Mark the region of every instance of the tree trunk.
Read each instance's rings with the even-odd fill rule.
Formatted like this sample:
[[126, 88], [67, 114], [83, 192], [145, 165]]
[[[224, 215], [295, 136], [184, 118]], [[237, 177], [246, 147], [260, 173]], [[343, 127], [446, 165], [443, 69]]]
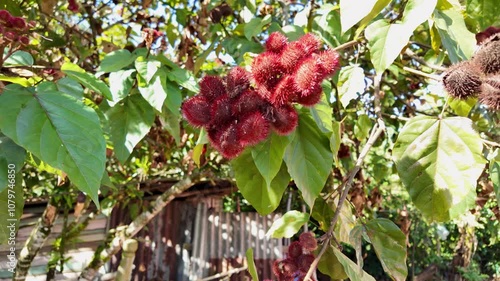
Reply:
[[94, 255], [93, 259], [90, 263], [82, 272], [78, 280], [86, 280], [90, 281], [94, 279], [100, 267], [106, 263], [111, 257], [119, 252], [122, 244], [126, 239], [134, 236], [169, 203], [178, 195], [188, 189], [198, 180], [199, 176], [197, 174], [189, 176], [178, 182], [160, 196], [151, 204], [147, 210], [142, 213], [137, 217], [125, 228], [117, 231], [116, 235], [109, 244], [109, 239], [99, 246]]
[[49, 202], [41, 217], [33, 230], [31, 234], [20, 253], [16, 268], [16, 271], [13, 279], [17, 281], [21, 280], [25, 280], [29, 269], [34, 258], [44, 244], [47, 238], [51, 232], [53, 224], [56, 218], [58, 213], [58, 209], [53, 205]]
[[451, 275], [449, 280], [456, 281], [464, 281], [458, 269], [461, 268], [465, 268], [469, 267], [473, 255], [476, 247], [477, 242], [474, 231], [474, 227], [466, 224], [459, 227], [460, 236], [459, 240], [455, 249], [455, 255], [452, 261], [452, 270]]

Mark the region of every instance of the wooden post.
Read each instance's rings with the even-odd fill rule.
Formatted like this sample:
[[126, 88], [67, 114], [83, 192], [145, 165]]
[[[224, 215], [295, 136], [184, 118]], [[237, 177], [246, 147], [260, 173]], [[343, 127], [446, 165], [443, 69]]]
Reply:
[[128, 239], [124, 241], [122, 248], [123, 250], [122, 255], [122, 259], [118, 268], [117, 272], [116, 281], [127, 281], [131, 280], [132, 273], [135, 254], [138, 248], [138, 242], [134, 239]]

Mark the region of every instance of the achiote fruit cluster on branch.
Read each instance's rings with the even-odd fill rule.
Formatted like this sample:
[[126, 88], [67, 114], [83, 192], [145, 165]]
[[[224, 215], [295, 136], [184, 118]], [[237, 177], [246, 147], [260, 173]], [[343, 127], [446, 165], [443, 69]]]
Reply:
[[313, 251], [317, 249], [317, 242], [312, 232], [305, 232], [300, 235], [299, 240], [291, 243], [288, 248], [288, 253], [285, 259], [275, 261], [273, 265], [273, 272], [278, 279], [278, 281], [286, 281], [303, 280], [315, 258]]
[[321, 83], [326, 78], [334, 73], [339, 67], [339, 56], [335, 51], [329, 50], [321, 51], [321, 41], [312, 34], [306, 34], [297, 41], [289, 42], [283, 34], [276, 32], [270, 35], [265, 45], [266, 50], [254, 59], [250, 73], [240, 67], [234, 67], [224, 79], [217, 76], [204, 76], [200, 82], [200, 93], [184, 102], [182, 106], [183, 115], [191, 125], [205, 128], [211, 143], [225, 158], [232, 158], [238, 156], [246, 147], [254, 145], [266, 139], [272, 130], [281, 135], [287, 135], [294, 131], [298, 123], [298, 114], [292, 104], [297, 103], [307, 106], [312, 106], [320, 101], [322, 93]]
[[13, 16], [6, 10], [0, 10], [0, 48], [4, 49], [3, 48], [8, 45], [12, 48], [18, 44], [25, 45], [29, 44], [28, 34], [31, 28], [33, 28], [36, 24], [34, 21], [28, 22], [22, 17], [17, 17]]
[[500, 110], [500, 33], [495, 33], [486, 39], [478, 40], [480, 44], [478, 49], [475, 53], [471, 60], [458, 63], [449, 68], [443, 77], [443, 85], [450, 95], [456, 98], [462, 99], [466, 99], [470, 97], [479, 96], [479, 101], [491, 109], [496, 111]]

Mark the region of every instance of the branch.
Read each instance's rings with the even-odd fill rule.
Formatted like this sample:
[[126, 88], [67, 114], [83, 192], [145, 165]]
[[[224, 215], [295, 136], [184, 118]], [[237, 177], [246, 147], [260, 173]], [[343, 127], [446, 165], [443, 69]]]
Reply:
[[235, 268], [226, 272], [216, 274], [203, 279], [199, 279], [196, 281], [205, 281], [217, 279], [227, 276], [229, 277], [234, 274], [238, 273], [242, 271], [247, 270], [248, 267], [246, 266], [242, 266], [244, 267], [236, 268]]
[[407, 55], [414, 60], [421, 64], [434, 70], [440, 71], [442, 72], [446, 71], [447, 68], [443, 67], [428, 63], [428, 62], [421, 58], [416, 55], [413, 51], [408, 48], [407, 48], [405, 52], [406, 56]]
[[344, 43], [334, 48], [333, 47], [333, 51], [337, 51], [345, 49], [358, 44], [359, 43], [361, 38], [357, 38], [359, 39], [349, 41], [349, 42]]
[[183, 179], [173, 185], [170, 189], [166, 191], [153, 202], [150, 204], [149, 208], [137, 217], [126, 227], [118, 231], [117, 235], [113, 239], [109, 245], [107, 245], [105, 240], [99, 247], [103, 250], [99, 251], [96, 251], [91, 262], [82, 272], [78, 280], [93, 280], [99, 269], [106, 262], [114, 255], [120, 251], [122, 243], [128, 238], [130, 238], [134, 236], [143, 228], [168, 204], [178, 195], [191, 187], [194, 183], [199, 181], [200, 175], [198, 174], [194, 174], [192, 175], [188, 175]]
[[331, 221], [330, 227], [325, 235], [326, 235], [326, 238], [321, 249], [319, 253], [311, 265], [304, 279], [305, 280], [311, 280], [311, 277], [317, 266], [321, 257], [324, 254], [330, 243], [330, 240], [334, 239], [334, 228], [338, 220], [343, 204], [346, 199], [355, 177], [359, 170], [360, 170], [364, 160], [372, 146], [381, 134], [385, 129], [385, 124], [382, 119], [378, 119], [378, 123], [374, 125], [369, 138], [366, 144], [363, 148], [359, 155], [355, 165], [351, 171], [349, 172], [347, 180], [342, 184], [343, 191], [337, 205], [337, 208]]
[[402, 69], [408, 72], [425, 77], [426, 78], [438, 81], [439, 81], [443, 80], [437, 75], [430, 74], [417, 70], [404, 66], [403, 65]]

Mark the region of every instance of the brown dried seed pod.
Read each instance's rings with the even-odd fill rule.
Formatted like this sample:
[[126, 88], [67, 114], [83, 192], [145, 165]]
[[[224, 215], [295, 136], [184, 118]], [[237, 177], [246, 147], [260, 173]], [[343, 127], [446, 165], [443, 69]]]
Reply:
[[479, 95], [479, 101], [493, 110], [498, 111], [500, 110], [500, 77], [493, 77], [484, 80], [481, 88], [481, 92]]
[[473, 56], [472, 61], [474, 64], [478, 65], [481, 71], [486, 74], [494, 74], [500, 72], [500, 34], [494, 34], [482, 43], [479, 48]]
[[477, 65], [469, 61], [464, 61], [450, 67], [447, 71], [443, 77], [442, 81], [445, 88], [450, 95], [456, 98], [463, 99], [473, 96], [477, 95], [480, 91], [481, 83], [480, 71]]

